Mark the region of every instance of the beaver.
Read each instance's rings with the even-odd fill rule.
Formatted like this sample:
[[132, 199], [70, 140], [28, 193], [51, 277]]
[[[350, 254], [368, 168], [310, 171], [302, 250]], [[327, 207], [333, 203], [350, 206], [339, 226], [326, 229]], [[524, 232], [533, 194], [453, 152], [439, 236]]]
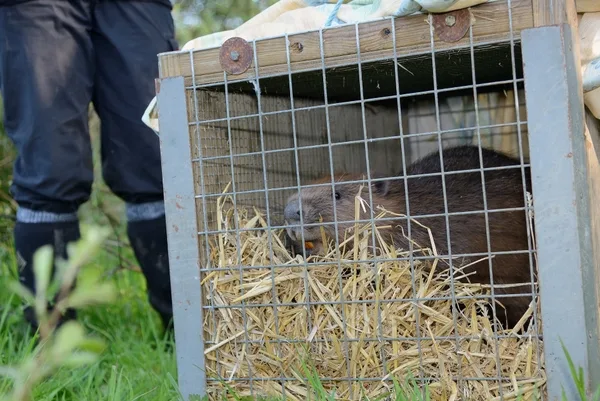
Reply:
[[[524, 209], [523, 176], [519, 160], [493, 150], [481, 148], [483, 168], [514, 166], [508, 169], [488, 170], [484, 172], [491, 252], [526, 252], [497, 254], [492, 257], [494, 294], [531, 294], [531, 280], [526, 215]], [[479, 146], [466, 145], [446, 148], [442, 152], [445, 173], [456, 171], [473, 170], [479, 171], [445, 174], [445, 189], [448, 212], [451, 252], [454, 261], [457, 254], [488, 253], [479, 151]], [[334, 195], [331, 185], [305, 188], [289, 197], [283, 213], [287, 232], [297, 252], [302, 253], [302, 239], [314, 245], [314, 249], [306, 249], [307, 256], [322, 249], [320, 226], [304, 227], [304, 239], [301, 232], [299, 194], [301, 198], [303, 224], [321, 223], [328, 238], [335, 238], [334, 213], [334, 196], [338, 225], [337, 237], [340, 243], [350, 235], [344, 231], [355, 226], [355, 197], [359, 191], [360, 183], [345, 183], [362, 178], [351, 174], [335, 175]], [[411, 220], [411, 240], [421, 247], [430, 247], [430, 233], [414, 221], [430, 229], [439, 255], [448, 255], [448, 248], [444, 198], [441, 174], [440, 152], [436, 151], [409, 165], [406, 170], [409, 208]], [[406, 214], [406, 196], [404, 178], [372, 180], [373, 214], [377, 214], [379, 205], [392, 213]], [[498, 318], [512, 329], [529, 307], [531, 296], [496, 298], [504, 306], [496, 308]], [[462, 270], [471, 282], [490, 284], [489, 258], [484, 255], [459, 257], [453, 265], [457, 267], [473, 263]], [[374, 221], [384, 239], [405, 250], [409, 250], [407, 219]], [[531, 193], [530, 168], [524, 167], [525, 189]], [[369, 204], [369, 190], [363, 186], [361, 197]], [[371, 219], [367, 208], [360, 211], [360, 219]], [[525, 284], [508, 288], [495, 288], [499, 284], [518, 284]], [[327, 176], [313, 183], [331, 183], [331, 178]], [[409, 177], [410, 175], [436, 174], [438, 175]], [[461, 212], [480, 212], [473, 214], [451, 214]], [[522, 210], [496, 210], [520, 208]]]

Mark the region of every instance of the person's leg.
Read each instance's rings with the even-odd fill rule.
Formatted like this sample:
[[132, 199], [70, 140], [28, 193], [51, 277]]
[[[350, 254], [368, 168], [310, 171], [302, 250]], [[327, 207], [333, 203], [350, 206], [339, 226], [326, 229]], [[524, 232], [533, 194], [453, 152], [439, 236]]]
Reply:
[[111, 190], [126, 202], [127, 232], [136, 257], [146, 278], [149, 302], [160, 315], [165, 326], [170, 326], [172, 317], [171, 294], [163, 196], [159, 141], [157, 135], [140, 120], [145, 109], [155, 94], [154, 80], [158, 77], [158, 53], [175, 50], [174, 27], [170, 8], [157, 3], [116, 1], [98, 4], [95, 10], [95, 23], [93, 41], [96, 52], [97, 75], [93, 100], [102, 124], [102, 142], [101, 149], [104, 179]]
[[[92, 66], [93, 54], [86, 24], [90, 16], [89, 10], [78, 2], [59, 2], [48, 0], [41, 0], [0, 8], [0, 89], [4, 102], [6, 132], [16, 146], [17, 156], [14, 166], [11, 194], [18, 204], [17, 221], [14, 230], [14, 237], [20, 281], [35, 292], [32, 262], [34, 252], [43, 245], [54, 244], [55, 256], [66, 258], [66, 244], [80, 237], [77, 213], [78, 207], [89, 198], [93, 177], [91, 148], [88, 131], [88, 109], [92, 91]], [[30, 307], [26, 312], [26, 318], [35, 328], [38, 324]]]

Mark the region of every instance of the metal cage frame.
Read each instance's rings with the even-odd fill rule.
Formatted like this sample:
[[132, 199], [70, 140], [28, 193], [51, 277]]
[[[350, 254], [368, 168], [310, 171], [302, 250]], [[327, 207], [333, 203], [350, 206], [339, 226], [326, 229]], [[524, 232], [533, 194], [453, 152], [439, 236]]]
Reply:
[[[568, 349], [574, 364], [582, 367], [589, 392], [600, 384], [599, 310], [600, 306], [600, 180], [600, 138], [586, 118], [583, 104], [575, 35], [569, 23], [528, 29], [521, 31], [521, 40], [533, 187], [534, 191], [536, 245], [543, 323], [545, 367], [548, 380], [548, 396], [550, 400], [559, 399], [564, 389], [568, 399], [578, 399], [578, 392], [573, 383], [562, 345]], [[204, 395], [206, 382], [202, 318], [197, 211], [187, 110], [185, 77], [168, 77], [159, 80], [158, 101], [166, 217], [167, 223], [179, 385], [185, 401], [198, 399]], [[567, 251], [557, 253], [558, 247]]]

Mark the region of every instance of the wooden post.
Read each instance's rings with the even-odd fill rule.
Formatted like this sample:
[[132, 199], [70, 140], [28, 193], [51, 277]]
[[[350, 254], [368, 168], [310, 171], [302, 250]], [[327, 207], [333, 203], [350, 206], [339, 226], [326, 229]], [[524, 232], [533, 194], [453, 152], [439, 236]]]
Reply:
[[596, 0], [576, 0], [576, 7], [577, 13], [594, 12], [600, 12], [600, 1]]
[[[533, 8], [534, 26], [537, 27], [551, 25], [558, 25], [564, 23], [571, 25], [575, 33], [577, 30], [577, 6], [575, 0], [533, 0]], [[598, 0], [591, 0], [595, 2]]]

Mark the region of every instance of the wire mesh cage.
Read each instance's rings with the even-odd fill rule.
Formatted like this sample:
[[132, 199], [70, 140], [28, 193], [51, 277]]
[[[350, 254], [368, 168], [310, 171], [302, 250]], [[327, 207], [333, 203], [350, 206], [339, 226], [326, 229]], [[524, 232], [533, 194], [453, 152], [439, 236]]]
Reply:
[[[194, 357], [194, 372], [181, 375], [192, 392], [216, 399], [231, 391], [240, 396], [274, 396], [292, 400], [313, 399], [319, 386], [339, 399], [353, 400], [392, 396], [410, 379], [433, 399], [546, 399], [546, 372], [539, 300], [536, 243], [530, 150], [520, 31], [533, 26], [532, 1], [499, 1], [454, 13], [382, 20], [250, 42], [235, 38], [216, 50], [161, 55], [162, 76], [184, 76], [185, 96], [183, 112], [167, 104], [172, 93], [160, 83], [161, 121], [184, 120], [186, 138], [171, 138], [162, 139], [165, 180], [171, 172], [181, 178], [165, 184], [175, 202], [169, 228], [174, 298], [188, 301], [175, 320], [179, 359]], [[195, 268], [194, 279], [177, 270], [178, 260]], [[189, 154], [189, 174], [174, 164]], [[179, 185], [187, 180], [187, 203]], [[175, 236], [184, 228], [193, 238]]]

